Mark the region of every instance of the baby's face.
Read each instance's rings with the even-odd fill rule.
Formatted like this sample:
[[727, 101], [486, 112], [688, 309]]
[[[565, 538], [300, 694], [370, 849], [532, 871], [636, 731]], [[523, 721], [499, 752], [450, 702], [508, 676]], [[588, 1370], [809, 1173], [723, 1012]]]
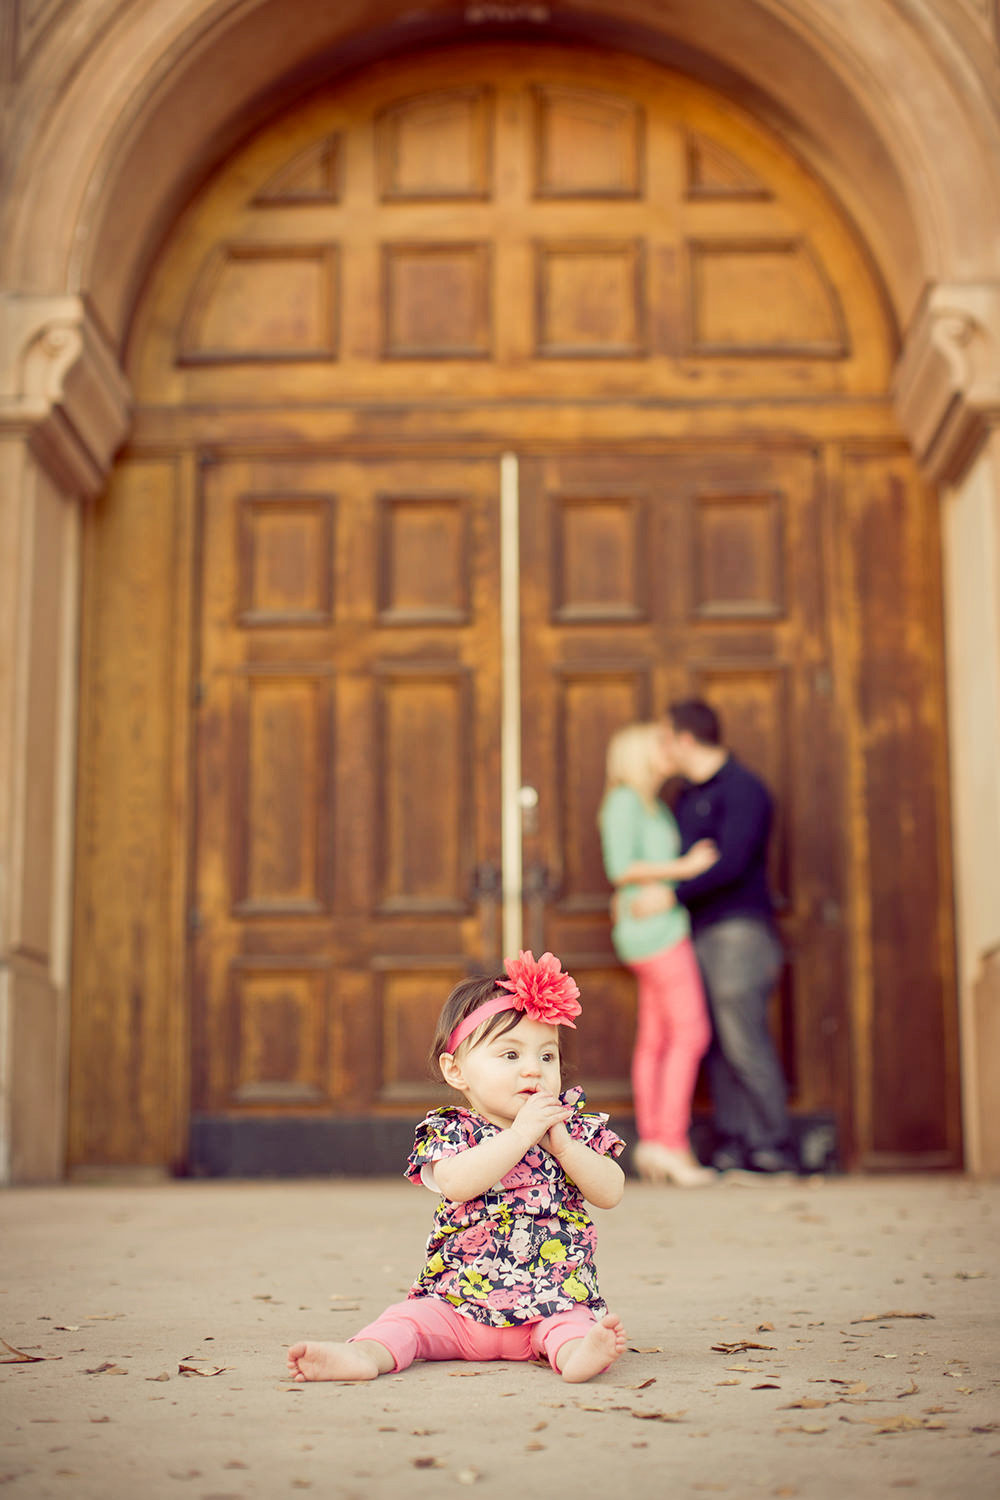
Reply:
[[558, 1095], [561, 1085], [558, 1028], [524, 1017], [508, 1031], [491, 1035], [476, 1043], [456, 1059], [464, 1085], [463, 1090], [475, 1111], [505, 1129], [511, 1124], [528, 1098], [539, 1091]]

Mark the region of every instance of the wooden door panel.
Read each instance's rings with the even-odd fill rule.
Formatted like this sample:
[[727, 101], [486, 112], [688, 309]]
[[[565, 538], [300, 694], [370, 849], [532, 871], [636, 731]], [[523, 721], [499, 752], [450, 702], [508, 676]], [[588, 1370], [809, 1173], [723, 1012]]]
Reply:
[[278, 957], [265, 955], [235, 959], [231, 966], [219, 1032], [226, 1075], [217, 1097], [219, 1105], [331, 1106], [338, 1093], [337, 1059], [331, 1056], [331, 965], [321, 957]]
[[269, 664], [244, 668], [231, 684], [230, 715], [231, 731], [229, 825], [232, 911], [239, 916], [319, 915], [330, 910], [330, 874], [333, 815], [330, 772], [333, 747], [333, 677], [328, 669], [306, 671]]
[[473, 811], [475, 735], [473, 685], [463, 663], [378, 665], [376, 680], [376, 731], [373, 749], [376, 765], [376, 821], [373, 832], [377, 860], [376, 911], [382, 915], [420, 913], [459, 916], [468, 909], [470, 878], [477, 860]]
[[482, 461], [231, 459], [205, 465], [203, 481], [196, 889], [195, 1116], [241, 1118], [413, 1107], [428, 1095], [426, 1039], [445, 993], [467, 971], [493, 961], [494, 921], [476, 891], [477, 867], [498, 859], [498, 603], [491, 577], [497, 550], [497, 465]]

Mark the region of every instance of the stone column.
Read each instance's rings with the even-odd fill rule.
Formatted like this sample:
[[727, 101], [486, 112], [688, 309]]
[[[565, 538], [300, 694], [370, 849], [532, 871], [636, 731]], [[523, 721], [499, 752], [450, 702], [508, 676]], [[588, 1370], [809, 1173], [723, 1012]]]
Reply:
[[898, 410], [928, 479], [939, 488], [941, 499], [962, 1069], [964, 1127], [967, 1168], [980, 1175], [1000, 1175], [1000, 1138], [994, 1102], [1000, 1089], [1000, 626], [1000, 284], [996, 283], [937, 285], [925, 297], [908, 334], [894, 383]]
[[72, 880], [73, 785], [75, 776], [80, 506], [98, 494], [128, 422], [128, 387], [111, 347], [82, 298], [0, 296], [0, 1182], [27, 1182], [60, 1179], [64, 1168], [69, 1012], [68, 986]]

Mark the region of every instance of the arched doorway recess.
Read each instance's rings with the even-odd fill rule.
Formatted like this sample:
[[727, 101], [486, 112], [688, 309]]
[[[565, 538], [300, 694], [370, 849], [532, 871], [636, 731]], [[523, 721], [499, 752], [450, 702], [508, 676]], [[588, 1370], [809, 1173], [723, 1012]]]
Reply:
[[[178, 222], [138, 308], [127, 363], [138, 403], [129, 446], [86, 530], [79, 848], [71, 1160], [182, 1160], [193, 1111], [196, 1166], [321, 1165], [358, 1119], [391, 1121], [423, 1102], [422, 1037], [445, 988], [499, 952], [495, 884], [500, 851], [499, 457], [513, 451], [521, 464], [523, 769], [540, 802], [525, 826], [525, 940], [557, 950], [581, 979], [593, 1018], [579, 1064], [597, 1096], [624, 1102], [632, 987], [611, 959], [593, 818], [607, 733], [690, 689], [720, 701], [737, 747], [776, 785], [782, 812], [775, 868], [791, 960], [778, 1023], [799, 1111], [836, 1120], [847, 1161], [944, 1164], [957, 1160], [936, 525], [886, 401], [896, 338], [866, 255], [828, 195], [776, 139], [718, 93], [646, 61], [574, 48], [500, 44], [416, 55], [374, 65], [296, 108], [236, 152]], [[153, 848], [162, 849], [163, 896], [136, 943], [135, 907]], [[892, 1041], [904, 1025], [910, 1040], [905, 1066]]]

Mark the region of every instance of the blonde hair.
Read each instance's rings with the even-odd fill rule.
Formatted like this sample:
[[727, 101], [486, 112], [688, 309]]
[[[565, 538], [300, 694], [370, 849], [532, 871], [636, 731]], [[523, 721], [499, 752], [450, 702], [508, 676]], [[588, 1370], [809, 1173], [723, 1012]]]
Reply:
[[631, 788], [650, 806], [654, 805], [656, 788], [659, 776], [653, 774], [653, 761], [659, 747], [663, 730], [661, 724], [654, 722], [640, 722], [625, 726], [613, 735], [607, 747], [604, 798], [617, 786], [623, 785]]

